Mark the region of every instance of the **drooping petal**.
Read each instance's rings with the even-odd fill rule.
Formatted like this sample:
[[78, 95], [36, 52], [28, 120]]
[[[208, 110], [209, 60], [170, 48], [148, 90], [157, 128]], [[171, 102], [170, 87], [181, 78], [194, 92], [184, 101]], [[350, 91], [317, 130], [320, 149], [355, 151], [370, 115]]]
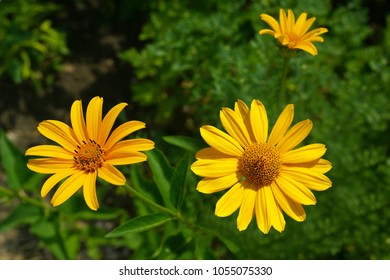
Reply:
[[234, 138], [218, 129], [212, 126], [205, 125], [207, 126], [201, 126], [200, 131], [201, 135], [205, 142], [210, 146], [218, 150], [223, 153], [230, 155], [239, 157], [243, 154], [243, 149], [240, 145]]
[[53, 174], [58, 172], [64, 169], [72, 168], [74, 165], [74, 161], [72, 160], [66, 159], [41, 158], [37, 159], [29, 159], [27, 165], [29, 169], [35, 172], [45, 174]]
[[295, 180], [304, 184], [307, 188], [318, 191], [323, 191], [331, 187], [332, 183], [327, 176], [324, 175], [311, 169], [302, 167], [288, 167], [282, 166], [282, 168], [281, 172]]
[[215, 177], [225, 176], [237, 172], [238, 168], [238, 158], [227, 158], [229, 159], [217, 160], [199, 160], [195, 162], [191, 165], [191, 170], [199, 176], [217, 178]]
[[112, 133], [104, 146], [105, 149], [108, 150], [114, 145], [127, 136], [135, 131], [146, 127], [144, 122], [136, 121], [129, 121], [117, 127]]
[[102, 126], [100, 132], [99, 144], [100, 143], [105, 143], [109, 134], [110, 133], [114, 123], [120, 113], [127, 105], [127, 103], [120, 103], [112, 108], [105, 116], [102, 122]]
[[87, 108], [86, 117], [86, 125], [88, 133], [89, 138], [95, 140], [95, 141], [99, 139], [99, 135], [100, 129], [102, 122], [102, 114], [103, 98], [99, 97], [94, 97], [89, 103]]
[[26, 156], [35, 156], [50, 157], [64, 159], [70, 159], [72, 160], [74, 156], [74, 153], [72, 153], [60, 146], [50, 145], [40, 145], [29, 148], [25, 153]]
[[322, 157], [325, 153], [326, 149], [325, 145], [321, 144], [310, 144], [297, 149], [291, 150], [281, 156], [281, 161], [285, 164], [293, 164], [307, 162], [311, 162], [317, 160]]
[[48, 178], [43, 185], [41, 189], [41, 196], [44, 197], [48, 194], [55, 185], [65, 178], [77, 172], [75, 169], [69, 168], [67, 169], [66, 169], [59, 171], [53, 175]]
[[117, 185], [125, 185], [126, 181], [126, 179], [122, 173], [116, 168], [110, 164], [106, 162], [104, 162], [101, 168], [98, 169], [98, 176], [102, 179], [112, 184]]
[[37, 128], [40, 133], [47, 138], [54, 141], [72, 153], [74, 151], [78, 143], [76, 140], [76, 137], [72, 129], [66, 124], [62, 122], [53, 120], [48, 120], [40, 123]]
[[316, 199], [313, 193], [303, 184], [291, 178], [283, 172], [282, 171], [276, 179], [277, 184], [282, 191], [291, 199], [296, 202], [300, 204], [307, 205], [315, 205], [316, 203]]
[[247, 229], [248, 226], [253, 218], [257, 193], [257, 192], [256, 188], [248, 187], [246, 187], [244, 191], [244, 195], [242, 199], [242, 201], [237, 219], [237, 226], [240, 232], [241, 231]]
[[221, 217], [226, 217], [230, 215], [236, 211], [240, 206], [242, 202], [244, 196], [245, 186], [243, 182], [239, 182], [235, 185], [222, 196], [218, 201], [216, 205], [215, 211], [215, 215]]
[[266, 111], [264, 105], [258, 100], [253, 100], [251, 104], [250, 116], [250, 120], [251, 128], [257, 143], [265, 143], [267, 139], [268, 133], [268, 120]]
[[97, 172], [87, 173], [83, 189], [83, 195], [86, 202], [86, 203], [91, 210], [95, 210], [96, 211], [99, 207], [99, 205], [96, 192], [96, 184]]
[[[260, 16], [261, 20], [265, 21], [274, 31], [280, 33], [282, 32], [279, 24], [276, 19], [266, 14], [261, 14]], [[260, 32], [262, 32], [261, 30]]]
[[75, 134], [77, 137], [79, 145], [83, 141], [88, 141], [88, 139], [85, 122], [83, 112], [82, 104], [81, 100], [76, 100], [72, 105], [70, 115], [71, 123]]
[[318, 55], [318, 52], [316, 47], [310, 42], [301, 42], [295, 46], [295, 48], [303, 50], [313, 55], [314, 56]]
[[110, 164], [113, 165], [127, 165], [142, 162], [147, 160], [147, 155], [140, 152], [134, 151], [128, 151], [124, 148], [111, 153], [106, 156], [105, 161]]
[[202, 193], [209, 194], [221, 191], [231, 187], [237, 183], [241, 178], [242, 176], [238, 173], [234, 173], [216, 178], [212, 178], [208, 177], [204, 178], [200, 181], [199, 182], [197, 186], [197, 190]]
[[229, 108], [223, 108], [220, 113], [220, 117], [222, 125], [229, 135], [230, 135], [243, 147], [250, 146], [252, 143], [247, 129], [240, 115], [239, 115], [234, 111]]
[[300, 122], [292, 127], [287, 133], [280, 141], [277, 145], [277, 149], [280, 154], [282, 154], [288, 151], [289, 151], [302, 142], [307, 136], [310, 132], [313, 126], [312, 121], [310, 120], [306, 120]]
[[57, 206], [63, 203], [68, 199], [79, 189], [80, 189], [85, 182], [86, 178], [86, 174], [80, 171], [72, 175], [67, 179], [65, 181], [57, 190], [53, 196], [51, 200], [51, 204], [54, 206]]
[[270, 185], [275, 198], [280, 207], [282, 208], [285, 213], [295, 220], [300, 222], [305, 220], [306, 218], [306, 214], [301, 204], [297, 203], [286, 196], [280, 189], [276, 182], [274, 182]]
[[290, 105], [287, 105], [279, 116], [270, 134], [268, 139], [268, 143], [271, 145], [276, 145], [283, 137], [285, 135], [293, 120], [294, 114], [294, 105], [292, 104], [288, 104]]
[[281, 233], [285, 227], [285, 220], [282, 211], [276, 201], [273, 194], [270, 186], [264, 186], [259, 188], [257, 192], [257, 198], [255, 206], [256, 219], [258, 227], [263, 233], [267, 234], [272, 226]]

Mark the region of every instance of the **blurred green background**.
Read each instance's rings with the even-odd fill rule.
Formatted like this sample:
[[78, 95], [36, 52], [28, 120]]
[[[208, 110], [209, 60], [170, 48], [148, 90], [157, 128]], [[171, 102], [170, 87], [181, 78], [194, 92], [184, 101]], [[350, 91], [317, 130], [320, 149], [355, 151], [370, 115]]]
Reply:
[[[390, 2], [385, 0], [352, 0], [348, 1], [314, 0], [276, 1], [158, 0], [154, 1], [94, 0], [45, 1], [40, 0], [1, 0], [0, 5], [0, 223], [0, 259], [151, 259], [390, 259]], [[196, 150], [203, 145], [198, 131], [201, 125], [208, 124], [220, 127], [219, 110], [223, 107], [232, 107], [238, 98], [248, 103], [254, 98], [260, 99], [267, 108], [271, 127], [282, 108], [278, 108], [275, 97], [281, 75], [282, 63], [276, 40], [269, 36], [258, 36], [258, 30], [269, 27], [258, 18], [262, 12], [278, 18], [279, 8], [292, 9], [297, 17], [303, 11], [317, 18], [312, 28], [325, 27], [330, 31], [323, 35], [324, 43], [316, 43], [319, 53], [316, 57], [303, 53], [291, 61], [286, 88], [290, 103], [295, 103], [295, 122], [309, 118], [315, 125], [306, 143], [324, 143], [328, 149], [324, 157], [332, 162], [334, 168], [327, 174], [334, 186], [327, 191], [315, 193], [318, 202], [316, 206], [306, 206], [307, 220], [300, 224], [286, 216], [286, 230], [280, 234], [272, 228], [268, 235], [261, 234], [253, 221], [247, 231], [236, 231], [236, 213], [226, 219], [213, 216], [215, 204], [222, 194], [204, 195], [195, 190], [198, 178], [187, 170]], [[37, 123], [46, 119], [57, 119], [68, 122], [70, 106], [75, 99], [83, 98], [84, 105], [95, 95], [104, 97], [105, 110], [120, 102], [130, 103], [120, 120], [137, 119], [147, 123], [147, 129], [136, 135], [150, 138], [157, 143], [156, 157], [165, 171], [159, 175], [148, 164], [131, 166], [124, 170], [131, 185], [145, 192], [156, 201], [162, 200], [156, 186], [163, 174], [169, 181], [179, 166], [184, 168], [186, 190], [183, 199], [183, 213], [193, 221], [213, 229], [220, 234], [204, 234], [175, 223], [169, 223], [143, 233], [131, 234], [117, 238], [105, 238], [107, 233], [130, 218], [153, 211], [128, 195], [124, 190], [99, 183], [98, 192], [101, 208], [96, 214], [87, 208], [80, 193], [56, 209], [30, 203], [28, 197], [40, 201], [39, 193], [44, 177], [27, 171], [23, 154], [26, 148], [47, 141], [36, 132]], [[181, 145], [164, 136], [183, 135], [193, 146]]]

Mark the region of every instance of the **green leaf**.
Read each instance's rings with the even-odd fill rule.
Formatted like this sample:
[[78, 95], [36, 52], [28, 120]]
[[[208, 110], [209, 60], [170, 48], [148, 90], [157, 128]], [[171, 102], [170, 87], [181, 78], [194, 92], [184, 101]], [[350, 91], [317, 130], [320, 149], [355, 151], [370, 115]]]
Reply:
[[195, 138], [184, 136], [164, 136], [163, 138], [167, 143], [180, 147], [184, 149], [195, 153], [201, 149], [205, 148], [206, 144], [202, 140]]
[[164, 205], [169, 208], [173, 209], [173, 207], [170, 198], [170, 187], [171, 189], [170, 183], [173, 173], [173, 169], [169, 163], [167, 159], [163, 153], [157, 149], [156, 149], [146, 152], [148, 159], [148, 163], [151, 169], [153, 174], [153, 178], [156, 183], [161, 195], [163, 199]]
[[5, 132], [0, 130], [0, 154], [1, 162], [7, 176], [8, 184], [12, 190], [19, 189], [23, 183], [29, 179], [34, 173], [28, 169], [26, 164], [27, 160], [23, 153], [7, 139]]
[[183, 194], [185, 190], [187, 178], [187, 176], [191, 162], [190, 158], [190, 153], [186, 152], [174, 171], [171, 182], [171, 186], [170, 193], [171, 201], [175, 208], [180, 209], [182, 202]]
[[157, 213], [138, 217], [131, 220], [116, 228], [106, 235], [107, 238], [119, 237], [127, 234], [134, 233], [142, 232], [153, 228], [163, 224], [173, 219], [169, 214], [161, 213]]
[[42, 213], [40, 208], [39, 207], [28, 204], [20, 204], [13, 209], [13, 210], [4, 220], [0, 221], [0, 231], [2, 231], [24, 224], [32, 224], [36, 222], [40, 219], [41, 219], [43, 214]]

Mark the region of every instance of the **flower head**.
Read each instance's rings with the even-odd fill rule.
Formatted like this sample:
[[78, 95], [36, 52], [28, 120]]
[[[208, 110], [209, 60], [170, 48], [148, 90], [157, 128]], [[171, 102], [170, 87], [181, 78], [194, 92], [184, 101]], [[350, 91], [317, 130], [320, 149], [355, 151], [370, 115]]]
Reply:
[[296, 49], [301, 49], [313, 55], [318, 55], [317, 49], [312, 42], [323, 42], [324, 40], [320, 35], [329, 31], [325, 28], [318, 28], [308, 32], [309, 29], [315, 20], [314, 16], [307, 21], [307, 13], [302, 13], [296, 22], [293, 12], [289, 8], [287, 16], [283, 9], [280, 9], [279, 18], [279, 24], [272, 16], [265, 14], [261, 14], [260, 18], [268, 24], [273, 29], [263, 29], [259, 31], [259, 35], [266, 34], [273, 35], [277, 39], [278, 39], [281, 45], [293, 50]]
[[216, 205], [215, 214], [221, 217], [229, 216], [238, 209], [237, 227], [240, 231], [246, 229], [255, 214], [258, 228], [264, 233], [268, 233], [271, 226], [281, 232], [285, 227], [285, 221], [283, 211], [292, 218], [298, 221], [305, 221], [306, 215], [302, 205], [312, 205], [316, 203], [315, 197], [311, 190], [322, 191], [328, 189], [331, 185], [331, 181], [323, 174], [331, 170], [331, 162], [321, 158], [327, 150], [323, 144], [311, 144], [294, 149], [298, 145], [305, 139], [312, 129], [312, 122], [308, 120], [301, 121], [289, 129], [293, 119], [294, 109], [293, 104], [287, 105], [277, 120], [268, 137], [268, 120], [265, 108], [261, 102], [253, 99], [250, 110], [243, 101], [239, 100], [235, 104], [234, 110], [225, 107], [220, 112], [220, 118], [226, 133], [212, 126], [203, 126], [200, 130], [201, 136], [210, 147], [200, 150], [196, 155], [197, 161], [191, 166], [192, 172], [204, 178], [197, 184], [197, 191], [204, 193], [212, 193], [229, 189], [219, 200]]
[[138, 121], [129, 121], [119, 126], [110, 134], [111, 130], [116, 119], [119, 114], [127, 104], [121, 103], [115, 106], [102, 118], [103, 97], [95, 97], [89, 102], [86, 113], [86, 121], [84, 118], [81, 100], [75, 101], [71, 107], [70, 118], [72, 127], [60, 121], [54, 120], [47, 120], [40, 123], [37, 130], [44, 136], [60, 145], [40, 145], [29, 148], [26, 152], [26, 156], [40, 156], [41, 158], [29, 159], [27, 166], [35, 172], [53, 175], [46, 180], [41, 190], [42, 197], [46, 196], [56, 184], [66, 178], [54, 194], [51, 201], [54, 207], [63, 203], [82, 187], [85, 200], [90, 209], [97, 210], [99, 206], [96, 193], [96, 181], [98, 177], [114, 185], [122, 185], [126, 184], [126, 177], [113, 165], [126, 165], [146, 161], [148, 157], [142, 151], [153, 149], [154, 143], [147, 139], [135, 139], [121, 140], [135, 131], [145, 127], [145, 123]]

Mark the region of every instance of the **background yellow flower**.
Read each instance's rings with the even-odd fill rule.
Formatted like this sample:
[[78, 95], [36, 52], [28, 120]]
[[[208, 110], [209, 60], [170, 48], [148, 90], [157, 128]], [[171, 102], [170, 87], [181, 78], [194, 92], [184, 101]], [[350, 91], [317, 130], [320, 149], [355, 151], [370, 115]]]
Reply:
[[312, 42], [322, 42], [325, 40], [318, 35], [328, 32], [327, 28], [319, 28], [309, 31], [310, 28], [316, 18], [313, 17], [307, 20], [307, 13], [302, 13], [298, 18], [296, 22], [294, 14], [289, 8], [287, 16], [283, 9], [280, 9], [279, 18], [279, 22], [268, 14], [261, 14], [260, 18], [268, 24], [273, 29], [263, 29], [259, 31], [259, 35], [267, 34], [272, 35], [284, 46], [290, 49], [301, 49], [313, 55], [317, 55], [318, 53], [317, 49]]

